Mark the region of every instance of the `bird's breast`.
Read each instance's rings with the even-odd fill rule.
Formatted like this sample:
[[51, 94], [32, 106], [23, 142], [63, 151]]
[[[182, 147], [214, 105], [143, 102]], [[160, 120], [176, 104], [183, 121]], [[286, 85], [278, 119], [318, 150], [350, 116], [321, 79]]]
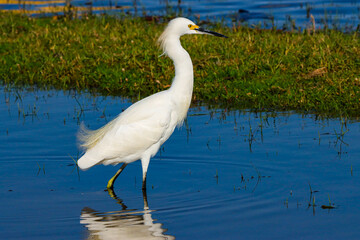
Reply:
[[176, 102], [177, 121], [177, 125], [181, 124], [184, 120], [186, 118], [187, 114], [191, 101], [191, 96], [189, 97], [183, 96], [181, 99]]

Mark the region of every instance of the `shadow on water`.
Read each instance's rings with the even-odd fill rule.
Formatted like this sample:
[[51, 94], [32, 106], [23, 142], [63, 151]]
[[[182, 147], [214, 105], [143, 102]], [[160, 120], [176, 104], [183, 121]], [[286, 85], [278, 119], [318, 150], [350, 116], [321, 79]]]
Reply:
[[118, 211], [102, 212], [96, 211], [88, 207], [83, 208], [80, 218], [80, 223], [86, 226], [89, 232], [89, 236], [88, 239], [116, 239], [139, 240], [144, 239], [153, 240], [167, 239], [171, 240], [176, 238], [165, 234], [167, 230], [162, 228], [162, 224], [156, 222], [152, 217], [153, 210], [150, 209], [148, 205], [147, 195], [146, 191], [143, 191], [143, 197], [144, 205], [143, 209], [128, 209], [123, 200], [119, 198], [113, 190], [109, 189], [108, 192], [110, 197], [115, 200], [117, 204], [121, 205], [122, 210]]

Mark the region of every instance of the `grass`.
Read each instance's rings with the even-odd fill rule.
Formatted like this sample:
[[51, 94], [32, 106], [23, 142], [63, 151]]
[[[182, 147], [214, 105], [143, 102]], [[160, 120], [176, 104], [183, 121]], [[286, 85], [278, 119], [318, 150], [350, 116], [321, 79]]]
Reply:
[[[348, 34], [333, 30], [314, 33], [304, 32], [287, 32], [272, 30], [262, 30], [243, 27], [225, 27], [218, 24], [211, 29], [229, 36], [229, 39], [198, 35], [182, 37], [182, 43], [193, 59], [195, 80], [194, 99], [209, 104], [220, 104], [228, 107], [245, 108], [256, 110], [300, 110], [328, 116], [360, 116], [360, 44], [358, 31]], [[5, 84], [19, 86], [35, 85], [42, 88], [89, 90], [108, 95], [121, 95], [138, 99], [168, 88], [174, 75], [174, 70], [171, 60], [166, 57], [158, 57], [162, 53], [156, 45], [156, 41], [166, 24], [153, 21], [147, 21], [142, 18], [104, 16], [100, 17], [85, 17], [81, 19], [53, 18], [31, 18], [23, 15], [0, 12], [0, 80]]]

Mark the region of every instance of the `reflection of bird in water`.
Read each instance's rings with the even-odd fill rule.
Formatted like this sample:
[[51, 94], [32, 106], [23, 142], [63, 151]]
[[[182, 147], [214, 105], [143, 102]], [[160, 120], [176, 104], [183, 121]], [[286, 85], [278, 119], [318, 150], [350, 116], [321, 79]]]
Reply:
[[185, 18], [176, 18], [169, 22], [168, 26], [160, 37], [159, 41], [164, 51], [174, 62], [175, 68], [175, 75], [171, 87], [167, 90], [152, 95], [135, 103], [123, 112], [116, 118], [100, 129], [93, 131], [83, 129], [80, 139], [87, 152], [78, 160], [78, 166], [82, 169], [87, 169], [97, 164], [111, 164], [115, 165], [122, 162], [123, 164], [116, 174], [109, 180], [107, 188], [112, 190], [114, 182], [126, 165], [137, 160], [141, 159], [143, 174], [143, 189], [146, 189], [146, 176], [150, 158], [156, 154], [160, 147], [172, 134], [176, 126], [181, 124], [185, 118], [191, 101], [193, 88], [193, 67], [191, 59], [187, 51], [181, 46], [180, 37], [186, 34], [208, 34], [220, 37], [225, 37], [224, 35], [201, 28], [191, 21]]
[[166, 235], [164, 234], [166, 230], [162, 228], [162, 223], [155, 223], [151, 215], [151, 211], [148, 207], [146, 192], [143, 192], [144, 202], [144, 210], [129, 210], [124, 204], [121, 199], [117, 198], [114, 192], [110, 188], [109, 192], [110, 196], [115, 199], [122, 207], [122, 211], [100, 212], [94, 211], [93, 209], [86, 207], [82, 210], [80, 223], [85, 225], [89, 231], [89, 235], [88, 239], [97, 239], [106, 240], [110, 239], [141, 240], [153, 240], [176, 239], [172, 236]]

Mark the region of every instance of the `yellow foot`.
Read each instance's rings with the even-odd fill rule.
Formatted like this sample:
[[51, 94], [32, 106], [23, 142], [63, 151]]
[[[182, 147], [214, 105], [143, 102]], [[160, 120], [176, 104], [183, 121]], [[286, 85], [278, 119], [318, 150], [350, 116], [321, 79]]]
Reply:
[[110, 181], [113, 179], [110, 179], [107, 185], [107, 189], [113, 189], [113, 181]]

